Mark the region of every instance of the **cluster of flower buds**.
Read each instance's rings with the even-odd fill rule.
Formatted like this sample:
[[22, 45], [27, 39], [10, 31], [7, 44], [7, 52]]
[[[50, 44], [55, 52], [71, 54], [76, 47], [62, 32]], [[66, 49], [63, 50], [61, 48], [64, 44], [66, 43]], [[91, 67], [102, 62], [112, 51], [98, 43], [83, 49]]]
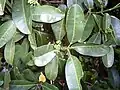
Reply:
[[28, 3], [32, 5], [39, 5], [38, 0], [28, 0]]

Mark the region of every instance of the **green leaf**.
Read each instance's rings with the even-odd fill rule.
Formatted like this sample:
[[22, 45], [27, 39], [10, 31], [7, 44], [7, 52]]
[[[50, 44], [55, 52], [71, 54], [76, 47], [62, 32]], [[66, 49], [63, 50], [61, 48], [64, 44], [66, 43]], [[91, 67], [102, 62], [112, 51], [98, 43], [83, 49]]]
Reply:
[[[29, 51], [29, 40], [28, 42], [27, 38], [25, 38], [22, 43], [21, 45], [23, 49], [25, 54], [27, 54]], [[24, 56], [25, 56], [25, 55], [24, 54]]]
[[54, 33], [56, 40], [62, 40], [65, 35], [65, 24], [64, 26], [65, 22], [64, 19], [56, 23], [52, 24], [52, 29]]
[[36, 85], [37, 84], [24, 80], [13, 80], [12, 82], [11, 80], [10, 86], [10, 90], [28, 90], [32, 87]]
[[84, 14], [82, 9], [79, 5], [75, 4], [73, 5], [69, 8], [69, 9], [67, 13], [66, 22], [66, 26], [67, 36], [70, 43], [71, 44], [77, 41], [82, 39], [82, 37], [84, 29], [84, 21], [83, 23], [84, 19]]
[[30, 43], [30, 45], [33, 50], [37, 48], [36, 38], [35, 37], [35, 33], [33, 31], [32, 34], [31, 33], [28, 37], [28, 39]]
[[0, 15], [3, 15], [4, 13], [4, 11], [6, 0], [0, 0]]
[[13, 61], [15, 52], [15, 43], [13, 39], [11, 40], [6, 44], [4, 52], [4, 56], [7, 63], [13, 65]]
[[88, 41], [88, 43], [89, 43], [101, 44], [101, 33], [99, 32], [94, 34], [93, 34]]
[[103, 25], [102, 23], [103, 27], [103, 30], [108, 30], [106, 29], [110, 28], [111, 22], [111, 18], [109, 14], [107, 13], [105, 13], [103, 19]]
[[11, 39], [16, 31], [16, 28], [13, 22], [14, 21], [9, 20], [11, 21], [8, 21], [4, 23], [0, 26], [0, 48], [4, 46], [10, 39], [11, 41]]
[[33, 31], [35, 31], [36, 41], [38, 47], [49, 43], [50, 37], [51, 35], [47, 33], [42, 32], [35, 30]]
[[116, 38], [118, 43], [120, 43], [120, 20], [117, 18], [113, 16], [111, 16], [111, 23], [114, 31], [115, 37]]
[[94, 14], [92, 14], [97, 27], [98, 27], [99, 30], [101, 30], [102, 18], [102, 16]]
[[32, 82], [37, 82], [37, 79], [34, 73], [29, 69], [25, 69], [23, 72], [24, 76], [25, 79]]
[[86, 0], [85, 3], [86, 6], [90, 9], [94, 8], [94, 0]]
[[82, 67], [80, 61], [76, 58], [78, 57], [73, 56], [69, 56], [69, 57], [66, 64], [65, 69], [65, 74], [67, 83], [69, 90], [82, 90], [82, 86], [80, 84], [80, 80], [83, 76], [83, 72]]
[[54, 45], [52, 44], [47, 44], [49, 45], [44, 45], [36, 48], [34, 51], [34, 56], [37, 57], [42, 55], [46, 53], [54, 50]]
[[5, 72], [4, 81], [4, 87], [3, 85], [4, 89], [5, 90], [9, 90], [9, 84], [11, 81], [10, 72], [8, 71]]
[[110, 46], [110, 52], [106, 55], [102, 57], [102, 59], [104, 66], [108, 68], [111, 67], [112, 67], [112, 66], [114, 62], [114, 50], [112, 46]]
[[2, 86], [4, 82], [5, 81], [1, 81], [0, 79], [0, 86]]
[[81, 42], [86, 40], [90, 35], [95, 25], [95, 22], [93, 16], [90, 14], [87, 18], [85, 25], [84, 31], [82, 37]]
[[80, 44], [76, 46], [73, 46], [73, 49], [77, 51], [79, 53], [83, 55], [85, 55], [97, 57], [103, 56], [109, 53], [110, 48], [108, 48], [110, 47], [105, 45], [91, 44]]
[[32, 20], [39, 22], [52, 23], [59, 21], [63, 18], [64, 18], [65, 15], [63, 15], [65, 14], [61, 12], [61, 10], [52, 6], [47, 5], [44, 5], [40, 6], [34, 6], [32, 9]]
[[83, 5], [81, 4], [83, 4], [85, 0], [67, 0], [67, 6], [69, 7], [73, 5], [74, 4], [79, 4], [82, 8]]
[[16, 26], [22, 33], [26, 34], [30, 34], [32, 29], [32, 18], [30, 10], [30, 6], [27, 2], [27, 0], [14, 0], [12, 11], [12, 18]]
[[54, 81], [56, 78], [58, 74], [58, 60], [56, 59], [58, 59], [57, 55], [54, 59], [45, 66], [45, 74], [48, 79]]
[[23, 74], [22, 74], [18, 68], [19, 67], [14, 66], [11, 72], [12, 73], [11, 76], [12, 80], [24, 80]]
[[47, 52], [47, 53], [42, 55], [42, 56], [35, 57], [33, 58], [34, 60], [35, 65], [40, 67], [44, 66], [54, 59], [56, 55], [54, 51], [50, 51], [52, 52]]
[[59, 90], [55, 85], [47, 84], [49, 83], [46, 83], [42, 84], [42, 86], [43, 90]]
[[109, 80], [111, 85], [113, 85], [111, 86], [115, 88], [113, 89], [120, 88], [120, 76], [118, 70], [114, 69], [116, 68], [110, 68], [112, 69], [107, 69], [109, 70], [108, 73], [108, 80]]
[[17, 42], [22, 39], [25, 35], [18, 31], [17, 30], [13, 37], [14, 42]]
[[54, 59], [56, 55], [54, 51], [54, 46], [51, 44], [47, 44], [49, 45], [44, 45], [39, 47], [34, 50], [34, 55], [33, 59], [36, 66], [44, 66], [50, 62], [52, 59], [53, 61], [53, 57]]

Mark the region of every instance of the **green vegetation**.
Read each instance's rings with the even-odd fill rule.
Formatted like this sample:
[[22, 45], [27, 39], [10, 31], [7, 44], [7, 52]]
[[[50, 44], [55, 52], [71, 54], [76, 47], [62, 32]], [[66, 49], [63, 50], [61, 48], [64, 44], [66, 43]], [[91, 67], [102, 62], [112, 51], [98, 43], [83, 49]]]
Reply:
[[[0, 0], [0, 90], [120, 90], [120, 46], [119, 48], [120, 40], [120, 22], [119, 17], [114, 14], [119, 13], [120, 3], [116, 2], [115, 6], [108, 6], [113, 1], [103, 0], [64, 0], [64, 4], [53, 4], [46, 0]], [[57, 0], [53, 0], [54, 2]], [[114, 9], [116, 12], [114, 13]]]

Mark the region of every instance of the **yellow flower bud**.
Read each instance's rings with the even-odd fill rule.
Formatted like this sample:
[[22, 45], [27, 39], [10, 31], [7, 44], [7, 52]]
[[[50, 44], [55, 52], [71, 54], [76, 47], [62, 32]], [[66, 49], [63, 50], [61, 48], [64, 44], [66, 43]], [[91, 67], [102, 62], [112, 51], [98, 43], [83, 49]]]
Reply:
[[41, 71], [41, 75], [39, 77], [39, 82], [46, 82], [46, 78], [42, 72]]

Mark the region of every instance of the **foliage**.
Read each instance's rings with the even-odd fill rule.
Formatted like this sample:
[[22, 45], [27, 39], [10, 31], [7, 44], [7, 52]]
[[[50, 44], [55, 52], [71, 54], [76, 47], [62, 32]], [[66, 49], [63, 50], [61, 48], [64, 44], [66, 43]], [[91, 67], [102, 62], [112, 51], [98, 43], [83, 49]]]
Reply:
[[113, 7], [107, 9], [108, 0], [67, 0], [67, 3], [62, 5], [54, 5], [50, 3], [43, 4], [43, 3], [36, 0], [0, 0], [0, 71], [0, 90], [64, 90], [120, 90], [120, 78], [119, 74], [120, 68], [119, 54], [120, 50], [119, 46], [120, 42], [120, 22], [119, 18], [111, 14], [112, 10], [118, 9], [120, 7], [120, 3]]

